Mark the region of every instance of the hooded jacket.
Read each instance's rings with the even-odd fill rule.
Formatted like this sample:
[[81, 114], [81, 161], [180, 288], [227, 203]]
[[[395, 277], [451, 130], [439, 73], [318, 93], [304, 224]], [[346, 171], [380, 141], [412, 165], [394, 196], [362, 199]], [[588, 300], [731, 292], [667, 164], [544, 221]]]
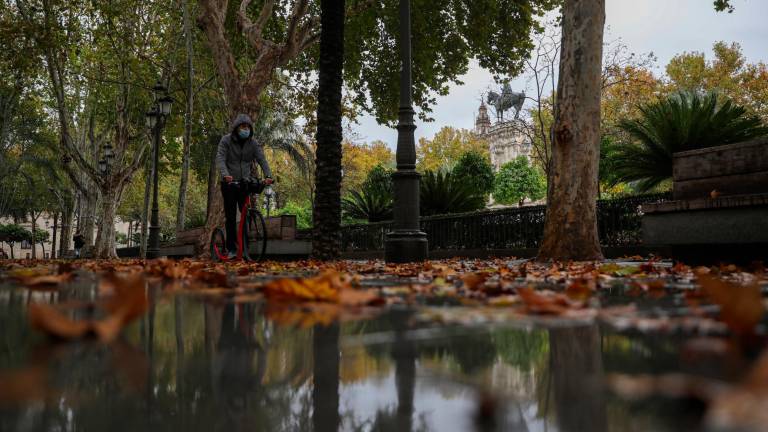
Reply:
[[[216, 157], [216, 165], [222, 177], [231, 176], [235, 182], [251, 176], [251, 162], [256, 160], [266, 177], [272, 177], [269, 165], [265, 157], [262, 144], [257, 143], [253, 137], [253, 123], [250, 117], [245, 114], [239, 114], [231, 124], [230, 132], [222, 137], [218, 145]], [[247, 139], [240, 139], [237, 134], [237, 130], [241, 124], [246, 124], [250, 126], [251, 134]]]

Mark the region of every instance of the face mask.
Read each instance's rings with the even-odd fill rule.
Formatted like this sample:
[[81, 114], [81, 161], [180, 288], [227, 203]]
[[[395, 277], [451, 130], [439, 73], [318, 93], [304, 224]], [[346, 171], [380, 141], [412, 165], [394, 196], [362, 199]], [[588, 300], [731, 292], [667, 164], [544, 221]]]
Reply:
[[246, 129], [238, 129], [238, 134], [239, 138], [244, 139], [248, 138], [250, 135], [250, 130]]

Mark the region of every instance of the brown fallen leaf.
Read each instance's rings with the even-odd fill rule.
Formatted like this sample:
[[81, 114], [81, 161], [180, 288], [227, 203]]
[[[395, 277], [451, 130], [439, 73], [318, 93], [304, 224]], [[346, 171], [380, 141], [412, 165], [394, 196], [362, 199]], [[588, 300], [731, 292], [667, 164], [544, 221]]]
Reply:
[[479, 290], [488, 278], [488, 273], [479, 273], [475, 272], [473, 273], [468, 273], [461, 276], [461, 279], [468, 290]]
[[295, 305], [284, 303], [271, 303], [267, 305], [266, 312], [267, 318], [280, 325], [289, 326], [297, 326], [303, 328], [308, 328], [318, 324], [326, 326], [332, 323], [340, 317], [341, 309], [339, 305], [331, 303], [308, 303], [300, 305]]
[[70, 273], [61, 273], [59, 274], [55, 274], [18, 278], [19, 282], [29, 288], [38, 289], [52, 289], [62, 283], [70, 281], [74, 276]]
[[28, 317], [32, 327], [55, 337], [63, 339], [79, 339], [95, 333], [102, 342], [110, 342], [114, 340], [125, 325], [144, 314], [148, 307], [145, 288], [145, 277], [140, 274], [133, 274], [126, 276], [119, 276], [111, 273], [103, 278], [99, 288], [99, 293], [106, 293], [111, 296], [100, 305], [106, 312], [105, 318], [98, 320], [73, 320], [61, 312], [60, 308], [45, 304], [33, 303], [28, 306]]
[[65, 315], [56, 308], [47, 304], [31, 303], [28, 308], [28, 318], [31, 326], [35, 329], [46, 333], [57, 338], [68, 339], [76, 339], [84, 337], [88, 332], [92, 330], [92, 323], [88, 320], [77, 321], [72, 319]]
[[275, 280], [268, 283], [263, 288], [266, 298], [270, 300], [287, 301], [312, 301], [339, 302], [339, 291], [344, 288], [349, 288], [349, 282], [343, 279], [341, 275], [333, 271], [328, 271], [318, 276], [310, 278], [295, 279], [289, 278]]
[[583, 301], [593, 295], [596, 289], [596, 283], [594, 279], [578, 278], [569, 282], [566, 287], [565, 292], [570, 298]]
[[572, 309], [580, 308], [581, 304], [573, 302], [565, 295], [551, 292], [537, 292], [533, 289], [529, 287], [522, 287], [517, 289], [518, 295], [524, 303], [528, 312], [538, 314], [547, 314], [560, 315], [565, 313]]
[[702, 289], [712, 302], [720, 306], [720, 314], [719, 319], [723, 322], [736, 334], [751, 334], [756, 326], [763, 318], [765, 314], [765, 309], [760, 288], [756, 281], [749, 285], [739, 285], [727, 282], [702, 272], [697, 275]]

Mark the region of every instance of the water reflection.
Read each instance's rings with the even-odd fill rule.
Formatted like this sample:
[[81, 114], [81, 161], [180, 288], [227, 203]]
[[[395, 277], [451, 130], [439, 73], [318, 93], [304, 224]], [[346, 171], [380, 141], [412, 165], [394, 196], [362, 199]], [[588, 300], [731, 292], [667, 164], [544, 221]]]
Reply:
[[[681, 368], [674, 341], [609, 333], [595, 326], [542, 329], [440, 327], [415, 321], [412, 311], [394, 310], [375, 319], [302, 329], [276, 325], [265, 318], [263, 304], [234, 304], [218, 299], [206, 300], [165, 294], [160, 286], [150, 286], [150, 312], [127, 330], [116, 344], [81, 343], [55, 346], [29, 329], [24, 312], [28, 301], [58, 301], [93, 298], [92, 286], [79, 287], [51, 296], [0, 288], [0, 370], [8, 380], [0, 382], [0, 431], [200, 430], [331, 431], [554, 431], [677, 430], [680, 426], [695, 427], [699, 412], [674, 418], [662, 404], [630, 405], [603, 392], [605, 372], [675, 371]], [[8, 391], [15, 378], [41, 387], [14, 394]]]
[[604, 383], [599, 328], [595, 325], [570, 328], [558, 328], [549, 330], [550, 350], [550, 361], [558, 428], [565, 432], [575, 432], [588, 430], [596, 432], [606, 431], [606, 409], [603, 388]]

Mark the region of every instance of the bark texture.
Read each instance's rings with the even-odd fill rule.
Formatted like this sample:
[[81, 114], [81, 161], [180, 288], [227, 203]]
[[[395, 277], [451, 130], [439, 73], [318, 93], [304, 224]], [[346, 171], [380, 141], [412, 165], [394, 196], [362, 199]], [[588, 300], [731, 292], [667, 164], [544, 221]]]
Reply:
[[191, 136], [194, 97], [193, 84], [194, 77], [193, 58], [194, 53], [193, 50], [192, 29], [190, 16], [189, 5], [190, 0], [183, 0], [183, 22], [186, 50], [187, 81], [186, 86], [186, 105], [184, 121], [183, 149], [182, 156], [182, 169], [179, 187], [179, 193], [177, 210], [176, 231], [177, 234], [184, 230], [186, 215], [186, 199], [188, 184], [190, 160]]
[[548, 202], [543, 241], [538, 255], [539, 260], [596, 260], [602, 258], [597, 229], [596, 204], [598, 193], [598, 170], [600, 139], [600, 112], [602, 49], [605, 14], [605, 0], [565, 0], [562, 8], [563, 22], [561, 53], [552, 156], [552, 171], [549, 179]]
[[344, 0], [323, 0], [321, 4], [321, 26], [319, 70], [318, 108], [317, 112], [315, 196], [313, 210], [313, 226], [312, 253], [315, 258], [325, 260], [338, 258], [340, 253], [339, 232], [341, 221], [341, 170], [342, 148], [341, 104], [343, 77], [344, 47]]

